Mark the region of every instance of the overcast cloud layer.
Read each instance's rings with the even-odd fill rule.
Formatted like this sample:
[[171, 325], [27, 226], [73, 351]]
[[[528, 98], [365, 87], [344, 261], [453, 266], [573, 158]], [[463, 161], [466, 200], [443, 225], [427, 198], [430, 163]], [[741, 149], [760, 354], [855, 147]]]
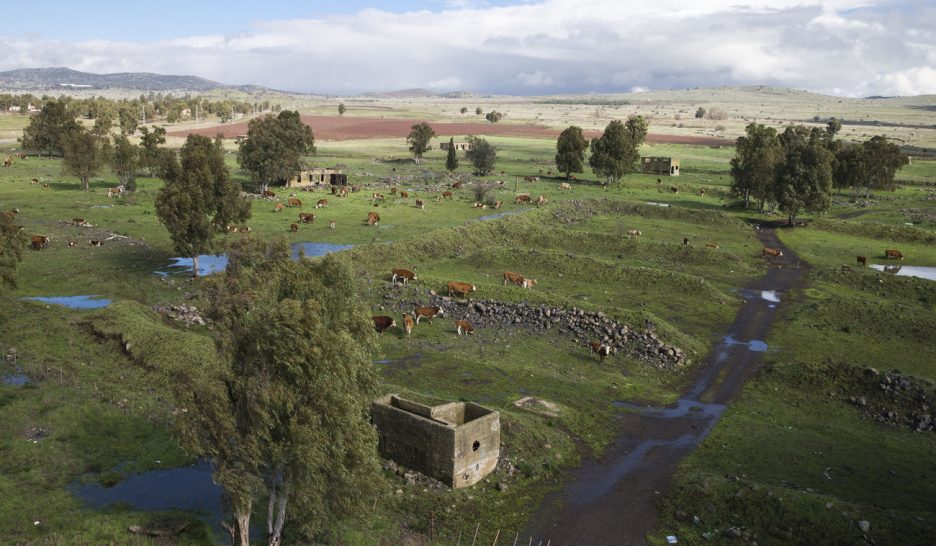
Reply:
[[711, 0], [549, 0], [505, 7], [485, 7], [483, 3], [454, 0], [445, 11], [398, 14], [374, 9], [316, 19], [257, 20], [246, 34], [193, 36], [154, 42], [116, 42], [104, 40], [68, 42], [0, 33], [0, 70], [57, 66], [98, 73], [135, 71], [195, 75], [231, 84], [252, 83], [285, 90], [343, 94], [421, 87], [438, 91], [462, 90], [523, 95], [768, 84], [847, 96], [936, 94], [936, 5], [930, 0], [754, 0], [743, 5]]

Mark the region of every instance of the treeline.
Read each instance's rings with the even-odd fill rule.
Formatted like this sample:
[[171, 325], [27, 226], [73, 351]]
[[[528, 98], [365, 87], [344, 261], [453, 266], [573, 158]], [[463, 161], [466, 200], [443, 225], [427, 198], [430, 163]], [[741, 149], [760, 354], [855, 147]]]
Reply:
[[245, 115], [271, 111], [276, 112], [281, 111], [281, 105], [272, 103], [268, 100], [260, 101], [214, 100], [192, 95], [177, 96], [152, 92], [133, 99], [110, 99], [103, 97], [77, 98], [65, 95], [56, 98], [45, 95], [38, 97], [31, 94], [12, 95], [8, 94], [0, 94], [0, 110], [9, 112], [11, 107], [18, 106], [21, 114], [27, 114], [28, 105], [41, 109], [51, 101], [63, 103], [74, 116], [86, 119], [100, 120], [102, 125], [119, 125], [121, 132], [132, 135], [139, 124], [158, 119], [170, 124], [190, 120], [206, 120], [210, 118], [216, 118], [223, 123], [234, 119], [236, 115]]
[[736, 140], [736, 155], [731, 161], [731, 195], [743, 200], [746, 209], [753, 203], [761, 210], [778, 208], [786, 214], [791, 225], [800, 212], [823, 212], [830, 207], [833, 188], [850, 189], [869, 197], [872, 190], [894, 190], [896, 173], [909, 161], [896, 144], [889, 142], [885, 136], [875, 136], [864, 142], [848, 142], [835, 138], [842, 124], [832, 118], [825, 128], [788, 125], [782, 133], [764, 125], [752, 123], [746, 127], [746, 134]]

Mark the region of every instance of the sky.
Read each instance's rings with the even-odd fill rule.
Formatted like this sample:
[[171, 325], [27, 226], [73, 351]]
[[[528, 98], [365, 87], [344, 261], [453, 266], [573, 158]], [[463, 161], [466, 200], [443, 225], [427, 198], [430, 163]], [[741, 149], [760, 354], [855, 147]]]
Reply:
[[465, 0], [322, 1], [278, 0], [217, 2], [169, 0], [141, 4], [110, 0], [46, 0], [40, 9], [25, 8], [0, 29], [0, 70], [62, 66], [91, 73], [148, 72], [198, 76], [228, 84], [254, 84], [290, 91], [346, 95], [413, 88], [518, 95], [635, 92], [649, 90], [723, 86], [770, 85], [852, 97], [936, 94], [936, 2], [930, 0]]

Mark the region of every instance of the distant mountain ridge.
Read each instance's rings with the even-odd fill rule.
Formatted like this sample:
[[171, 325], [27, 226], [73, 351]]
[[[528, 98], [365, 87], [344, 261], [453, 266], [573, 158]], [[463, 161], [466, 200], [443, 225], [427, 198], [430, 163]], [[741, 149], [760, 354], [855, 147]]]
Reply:
[[194, 76], [168, 75], [140, 72], [101, 74], [82, 72], [63, 67], [20, 69], [0, 72], [0, 89], [23, 91], [29, 91], [81, 89], [121, 89], [147, 91], [180, 91], [201, 92], [219, 89], [234, 89], [250, 92], [267, 90], [263, 87], [252, 85], [228, 85]]

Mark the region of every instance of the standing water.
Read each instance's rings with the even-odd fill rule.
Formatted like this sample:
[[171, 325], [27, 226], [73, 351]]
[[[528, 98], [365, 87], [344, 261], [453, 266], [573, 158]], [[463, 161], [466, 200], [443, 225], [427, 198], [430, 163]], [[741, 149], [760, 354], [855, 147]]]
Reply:
[[[333, 252], [337, 252], [352, 248], [351, 244], [337, 244], [306, 242], [298, 242], [290, 245], [293, 259], [298, 259], [301, 251], [308, 257], [319, 257]], [[228, 258], [226, 254], [217, 255], [199, 255], [199, 275], [202, 276], [224, 271], [228, 263]], [[173, 274], [190, 272], [193, 267], [193, 258], [175, 257], [170, 264], [159, 269], [155, 273], [162, 276]]]

